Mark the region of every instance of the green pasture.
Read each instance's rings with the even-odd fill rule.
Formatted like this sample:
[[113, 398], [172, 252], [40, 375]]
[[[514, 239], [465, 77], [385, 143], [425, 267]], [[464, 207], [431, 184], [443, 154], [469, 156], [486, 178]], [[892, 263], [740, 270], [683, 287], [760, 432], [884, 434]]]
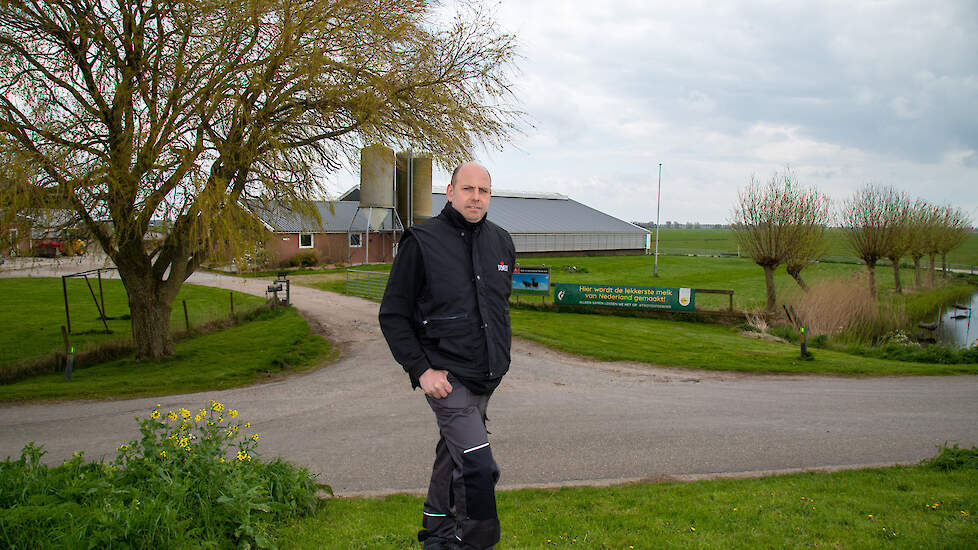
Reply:
[[[691, 483], [648, 483], [598, 488], [501, 491], [497, 496], [502, 532], [498, 550], [569, 548], [598, 549], [666, 549], [843, 548], [851, 550], [889, 548], [965, 549], [978, 547], [978, 469], [943, 471], [924, 466], [848, 471], [830, 474], [810, 473], [742, 480], [714, 480]], [[280, 548], [330, 550], [412, 548], [418, 545], [415, 535], [420, 524], [422, 497], [396, 495], [381, 499], [355, 498], [330, 498], [316, 515], [294, 521], [276, 534]]]
[[253, 319], [240, 325], [182, 340], [176, 344], [176, 355], [167, 359], [138, 361], [131, 356], [75, 370], [70, 381], [65, 381], [62, 373], [37, 376], [0, 386], [0, 402], [35, 399], [80, 399], [125, 398], [216, 390], [258, 382], [285, 372], [300, 371], [319, 364], [330, 355], [330, 344], [320, 336], [312, 334], [306, 321], [292, 308], [278, 308], [274, 310], [261, 309], [255, 313]]
[[[734, 290], [734, 310], [749, 311], [763, 307], [766, 301], [763, 270], [748, 258], [691, 256], [659, 256], [659, 277], [653, 277], [653, 257], [646, 255], [621, 255], [617, 256], [519, 256], [516, 261], [522, 265], [546, 265], [551, 267], [551, 283], [611, 284], [636, 286], [683, 287], [728, 290]], [[294, 284], [339, 293], [345, 293], [345, 269], [305, 270], [289, 276]], [[825, 262], [812, 264], [802, 272], [802, 277], [810, 284], [824, 278], [862, 276], [866, 274], [865, 265]], [[775, 282], [779, 303], [787, 296], [801, 291], [796, 283], [781, 266], [775, 273]], [[728, 308], [729, 298], [725, 295], [700, 294], [696, 298], [697, 310], [718, 310]], [[877, 285], [883, 295], [895, 288], [891, 266], [878, 266], [875, 272]], [[388, 272], [391, 264], [371, 264], [363, 266], [353, 266], [349, 269]], [[913, 269], [905, 268], [900, 270], [904, 287], [912, 286], [914, 279]], [[540, 299], [528, 296], [520, 299], [531, 303]]]
[[[0, 278], [0, 317], [5, 328], [0, 333], [0, 366], [47, 355], [63, 348], [61, 326], [66, 325], [64, 297], [61, 278]], [[108, 327], [111, 333], [106, 332], [91, 294], [100, 295], [97, 279], [90, 278], [92, 292], [84, 279], [72, 278], [67, 280], [68, 302], [72, 332], [69, 343], [78, 351], [84, 351], [107, 342], [130, 340], [131, 336], [128, 301], [122, 281], [116, 279], [103, 279], [102, 284]], [[183, 301], [187, 302], [187, 312], [192, 327], [213, 320], [230, 316], [230, 291], [189, 284], [184, 284], [175, 300], [171, 316], [171, 328], [176, 331], [185, 329]], [[263, 302], [263, 298], [235, 292], [233, 300], [237, 312], [253, 309]]]
[[[738, 246], [730, 229], [691, 229], [661, 228], [659, 232], [659, 252], [704, 251], [711, 251], [737, 254]], [[948, 259], [950, 263], [966, 265], [978, 265], [978, 233], [971, 233], [963, 245], [949, 254]], [[856, 257], [840, 229], [833, 229], [828, 232], [828, 240], [825, 257]], [[652, 233], [653, 243], [655, 238], [655, 229]], [[903, 262], [911, 262], [908, 258]]]
[[745, 337], [738, 327], [673, 320], [589, 314], [512, 309], [511, 316], [513, 334], [565, 352], [605, 361], [632, 361], [664, 366], [765, 373], [813, 373], [855, 375], [931, 375], [978, 374], [978, 364], [930, 364], [862, 357], [826, 349], [812, 349], [813, 360], [800, 360], [799, 346]]
[[[562, 283], [606, 284], [637, 286], [684, 287], [734, 291], [734, 310], [748, 311], [765, 307], [766, 293], [763, 270], [749, 259], [735, 257], [659, 256], [658, 277], [653, 277], [653, 257], [642, 255], [626, 256], [576, 256], [518, 257], [520, 265], [547, 265], [551, 267], [551, 282]], [[860, 276], [860, 282], [868, 284], [866, 267], [861, 265], [840, 263], [815, 263], [802, 270], [802, 278], [810, 285], [821, 279]], [[775, 284], [779, 304], [792, 294], [800, 292], [800, 288], [782, 266], [775, 271]], [[695, 297], [697, 310], [715, 310], [728, 308], [729, 298], [724, 295], [699, 294]], [[875, 278], [880, 294], [885, 295], [894, 289], [892, 266], [879, 266], [875, 271]], [[901, 269], [901, 280], [905, 286], [912, 286], [915, 277], [912, 269]]]

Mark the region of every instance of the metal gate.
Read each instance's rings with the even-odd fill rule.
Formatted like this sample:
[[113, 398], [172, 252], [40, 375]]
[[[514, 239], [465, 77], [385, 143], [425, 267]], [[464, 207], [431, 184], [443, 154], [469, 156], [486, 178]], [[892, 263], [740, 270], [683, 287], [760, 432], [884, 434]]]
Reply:
[[346, 274], [346, 286], [345, 291], [347, 295], [357, 296], [373, 300], [380, 301], [382, 298], [387, 285], [388, 273], [381, 272], [347, 269]]

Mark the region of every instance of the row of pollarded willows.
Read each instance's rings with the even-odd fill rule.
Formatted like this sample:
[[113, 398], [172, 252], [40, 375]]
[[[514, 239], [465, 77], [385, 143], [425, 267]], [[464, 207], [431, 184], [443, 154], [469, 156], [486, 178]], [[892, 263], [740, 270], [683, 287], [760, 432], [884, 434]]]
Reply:
[[964, 243], [969, 231], [970, 222], [964, 211], [949, 205], [933, 205], [921, 199], [912, 199], [906, 194], [891, 187], [868, 184], [858, 190], [844, 202], [841, 211], [841, 223], [848, 241], [858, 257], [864, 261], [867, 267], [870, 292], [875, 295], [875, 267], [878, 261], [886, 257], [893, 264], [895, 291], [900, 294], [903, 288], [900, 276], [900, 261], [905, 257], [913, 260], [915, 272], [915, 286], [923, 286], [920, 263], [923, 257], [929, 257], [929, 285], [934, 286], [936, 256], [941, 255], [943, 272], [946, 277], [947, 254]]
[[946, 267], [946, 255], [965, 241], [971, 223], [960, 209], [950, 206], [935, 206], [921, 199], [912, 200], [905, 194], [890, 187], [867, 184], [843, 202], [837, 213], [833, 210], [830, 198], [813, 187], [809, 188], [801, 186], [789, 168], [775, 174], [763, 185], [752, 176], [749, 183], [741, 192], [730, 223], [735, 237], [743, 252], [764, 269], [768, 312], [776, 309], [774, 271], [782, 264], [803, 290], [809, 290], [800, 274], [804, 267], [822, 256], [827, 248], [827, 229], [835, 217], [839, 219], [848, 241], [855, 253], [868, 266], [870, 294], [876, 296], [874, 266], [883, 258], [889, 259], [894, 266], [895, 290], [902, 293], [899, 269], [901, 258], [908, 257], [913, 260], [916, 270], [915, 284], [921, 287], [920, 259], [930, 256], [930, 284], [934, 283], [935, 259], [940, 254]]

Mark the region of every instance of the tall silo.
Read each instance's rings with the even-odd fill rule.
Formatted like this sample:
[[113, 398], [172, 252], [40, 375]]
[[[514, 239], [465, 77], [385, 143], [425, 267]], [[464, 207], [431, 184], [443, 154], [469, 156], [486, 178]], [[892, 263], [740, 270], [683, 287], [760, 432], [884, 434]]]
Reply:
[[[383, 230], [384, 221], [389, 217], [393, 217], [391, 227], [394, 232], [400, 228], [394, 208], [395, 204], [395, 159], [393, 150], [381, 145], [371, 145], [361, 149], [360, 184], [360, 199], [357, 211], [351, 221], [348, 236], [365, 230], [364, 255], [365, 264], [370, 262], [370, 230]], [[348, 253], [352, 260], [352, 248]]]
[[432, 214], [431, 192], [432, 188], [432, 160], [429, 153], [398, 152], [397, 157], [396, 168], [397, 190], [397, 211], [400, 218], [406, 225], [410, 226], [430, 218]]
[[414, 157], [412, 163], [412, 179], [411, 177], [413, 202], [412, 215], [412, 222], [416, 224], [429, 218], [432, 216], [432, 157], [427, 154], [423, 154]]
[[361, 149], [360, 194], [360, 208], [375, 207], [393, 209], [394, 205], [394, 151], [382, 145], [371, 145]]

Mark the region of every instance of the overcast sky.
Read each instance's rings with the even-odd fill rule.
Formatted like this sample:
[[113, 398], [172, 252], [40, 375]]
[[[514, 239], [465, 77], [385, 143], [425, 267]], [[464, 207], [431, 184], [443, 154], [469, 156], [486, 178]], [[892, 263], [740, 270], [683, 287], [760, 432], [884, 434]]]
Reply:
[[[492, 171], [494, 188], [559, 193], [628, 221], [655, 220], [658, 164], [662, 163], [661, 221], [727, 222], [738, 193], [752, 175], [763, 181], [788, 164], [803, 185], [816, 186], [838, 202], [866, 182], [890, 185], [931, 202], [959, 205], [978, 225], [978, 1], [797, 2], [504, 0], [496, 6], [497, 22], [518, 37], [520, 55], [517, 97], [532, 124], [503, 151], [480, 151], [479, 158]], [[434, 186], [443, 189], [448, 175], [436, 172]]]

